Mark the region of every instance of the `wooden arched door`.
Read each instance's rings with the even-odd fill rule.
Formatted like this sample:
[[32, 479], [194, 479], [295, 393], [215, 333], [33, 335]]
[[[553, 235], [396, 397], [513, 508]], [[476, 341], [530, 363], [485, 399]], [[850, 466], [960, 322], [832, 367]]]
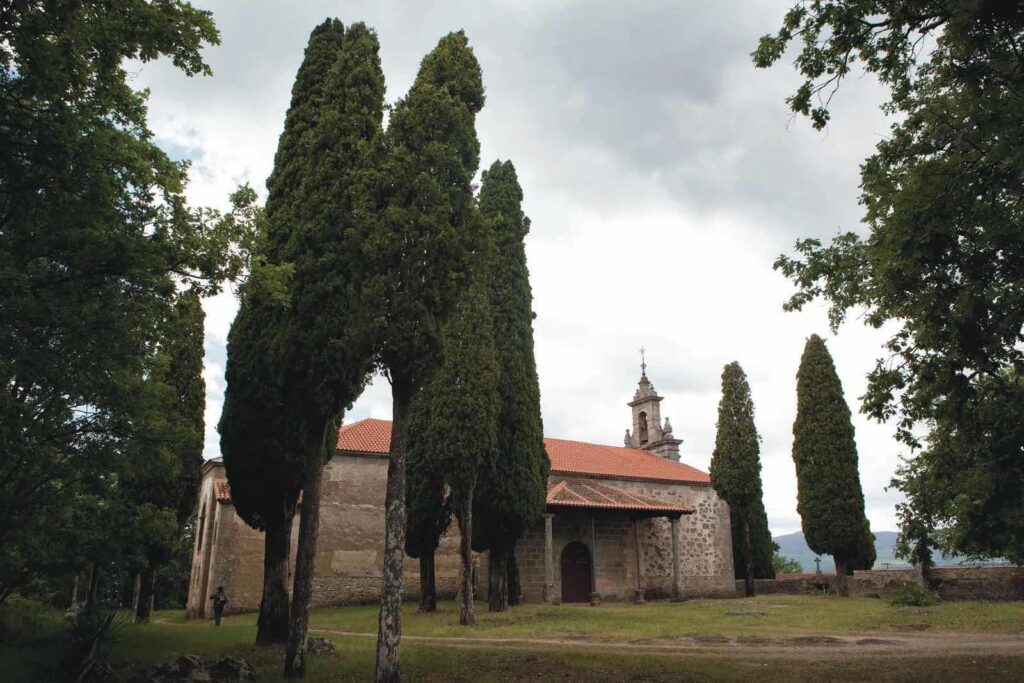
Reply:
[[561, 555], [561, 600], [566, 603], [573, 602], [589, 602], [592, 591], [591, 553], [585, 545], [577, 541], [568, 544], [564, 549]]

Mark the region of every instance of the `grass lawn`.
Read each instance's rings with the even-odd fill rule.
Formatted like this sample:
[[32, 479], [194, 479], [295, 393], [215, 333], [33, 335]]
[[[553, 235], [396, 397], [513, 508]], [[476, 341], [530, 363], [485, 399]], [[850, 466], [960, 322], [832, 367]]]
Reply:
[[[1014, 634], [1024, 634], [1024, 602], [948, 602], [925, 608], [899, 608], [877, 599], [777, 595], [738, 600], [693, 600], [683, 603], [653, 602], [638, 606], [630, 604], [606, 604], [596, 608], [584, 605], [524, 605], [504, 614], [489, 614], [484, 603], [477, 606], [478, 627], [470, 630], [459, 625], [456, 605], [442, 602], [437, 613], [424, 615], [412, 610], [404, 611], [403, 632], [409, 635], [455, 637], [465, 636], [591, 639], [625, 641], [638, 641], [709, 635], [734, 636], [782, 636], [815, 633], [827, 635], [854, 633], [894, 632], [925, 623], [929, 629]], [[377, 625], [377, 605], [316, 610], [310, 623], [317, 628], [376, 634]]]
[[[523, 605], [506, 614], [490, 615], [480, 603], [476, 628], [459, 627], [454, 603], [443, 602], [436, 614], [420, 615], [412, 603], [405, 605], [402, 662], [407, 681], [532, 681], [561, 680], [688, 681], [754, 679], [762, 681], [839, 680], [1024, 680], [1024, 637], [1019, 650], [984, 656], [958, 653], [903, 651], [882, 655], [866, 653], [856, 646], [823, 648], [793, 646], [787, 639], [803, 636], [840, 636], [857, 633], [882, 638], [902, 638], [908, 626], [932, 637], [955, 639], [967, 634], [990, 634], [993, 639], [1024, 636], [1024, 603], [954, 602], [927, 608], [896, 608], [881, 600], [826, 597], [765, 596], [747, 600], [696, 600], [684, 603], [650, 603], [645, 605], [563, 606]], [[188, 621], [181, 612], [157, 612], [151, 625], [125, 626], [110, 658], [119, 669], [148, 664], [173, 652], [216, 656], [231, 654], [245, 658], [257, 669], [261, 681], [278, 681], [283, 657], [278, 649], [254, 648], [255, 615], [230, 616], [218, 629], [208, 622]], [[311, 621], [314, 635], [328, 636], [338, 647], [338, 656], [311, 658], [308, 681], [372, 680], [377, 611], [376, 605], [315, 610]], [[61, 645], [59, 620], [52, 619], [34, 628], [22, 622], [14, 634], [8, 617], [0, 646], [0, 680], [44, 681], [58, 658]], [[763, 646], [693, 645], [692, 638], [737, 638], [775, 644]], [[685, 639], [689, 649], [671, 649]]]

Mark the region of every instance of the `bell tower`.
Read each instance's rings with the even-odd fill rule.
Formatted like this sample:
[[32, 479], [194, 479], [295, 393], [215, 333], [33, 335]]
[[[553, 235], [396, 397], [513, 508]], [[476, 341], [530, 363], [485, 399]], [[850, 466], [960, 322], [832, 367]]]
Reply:
[[646, 374], [645, 349], [641, 348], [641, 376], [632, 400], [628, 404], [632, 410], [632, 431], [626, 430], [624, 446], [647, 450], [665, 459], [677, 462], [680, 460], [679, 447], [683, 440], [674, 438], [671, 425], [667, 417], [662, 424], [660, 409], [660, 402], [664, 399], [656, 391]]

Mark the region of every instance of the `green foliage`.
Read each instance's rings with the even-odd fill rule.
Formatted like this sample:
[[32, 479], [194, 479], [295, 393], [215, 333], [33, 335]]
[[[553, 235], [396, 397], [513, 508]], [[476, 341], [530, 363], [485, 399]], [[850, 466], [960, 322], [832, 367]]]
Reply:
[[746, 376], [737, 361], [725, 366], [722, 375], [722, 397], [719, 404], [716, 439], [710, 467], [710, 475], [713, 486], [718, 494], [732, 506], [742, 509], [749, 509], [762, 495], [760, 476], [759, 439], [754, 422], [754, 408]]
[[889, 603], [894, 606], [913, 606], [918, 607], [935, 605], [939, 603], [940, 599], [937, 593], [912, 582], [901, 582], [896, 585], [894, 595]]
[[[775, 578], [775, 571], [773, 561], [776, 546], [772, 539], [762, 498], [758, 498], [751, 509], [750, 514], [750, 526], [752, 547], [753, 575], [755, 579], [770, 579]], [[741, 520], [737, 508], [730, 508], [730, 514], [735, 578], [742, 579], [745, 575], [745, 564], [742, 551], [743, 544]]]
[[62, 680], [75, 681], [100, 680], [108, 677], [107, 663], [114, 645], [122, 639], [128, 620], [125, 615], [112, 610], [82, 609], [73, 613], [71, 617], [70, 639], [68, 651], [61, 665]]
[[474, 528], [473, 546], [477, 551], [513, 544], [544, 510], [550, 463], [544, 447], [539, 388], [534, 351], [532, 298], [524, 242], [531, 223], [521, 210], [523, 194], [512, 163], [496, 161], [483, 175], [479, 202], [481, 214], [495, 240], [495, 254], [489, 273], [489, 290], [496, 358], [498, 366], [498, 394], [500, 405], [497, 427], [497, 449], [483, 465], [475, 492], [473, 508]]
[[[289, 333], [289, 315], [297, 297], [295, 283], [297, 268], [304, 267], [303, 282], [308, 282], [308, 262], [300, 266], [294, 260], [306, 240], [301, 228], [309, 224], [314, 209], [306, 202], [305, 190], [312, 184], [313, 141], [322, 137], [317, 124], [324, 111], [330, 75], [340, 57], [344, 28], [334, 18], [313, 29], [292, 92], [292, 98], [267, 187], [269, 192], [253, 271], [241, 291], [241, 306], [228, 334], [224, 400], [219, 426], [221, 452], [231, 489], [231, 501], [241, 517], [253, 527], [263, 529], [269, 524], [283, 525], [295, 509], [312, 430], [323, 429], [323, 423], [307, 417], [305, 393], [316, 400], [310, 385], [308, 392], [297, 391], [287, 383], [300, 383], [309, 377], [288, 367], [290, 345], [296, 337]], [[302, 402], [292, 402], [297, 393]]]
[[719, 403], [716, 440], [710, 467], [711, 482], [716, 491], [730, 506], [732, 525], [734, 562], [737, 577], [746, 577], [747, 557], [743, 529], [749, 524], [751, 539], [751, 565], [754, 578], [772, 578], [772, 542], [763, 503], [759, 446], [760, 439], [754, 421], [754, 408], [746, 375], [737, 361], [726, 365], [722, 374], [722, 397]]
[[1020, 418], [1024, 405], [1024, 381], [1017, 371], [979, 381], [975, 398], [964, 406], [960, 420], [936, 423], [928, 436], [925, 448], [915, 459], [904, 462], [893, 482], [905, 493], [906, 500], [896, 508], [902, 526], [898, 550], [915, 564], [930, 562], [934, 547], [948, 554], [955, 552], [978, 558], [1002, 556], [1018, 564], [1024, 563], [1024, 461], [1021, 457], [1024, 431]]
[[[162, 337], [144, 382], [140, 401], [133, 410], [132, 436], [118, 462], [120, 485], [111, 488], [107, 495], [121, 497], [120, 510], [125, 516], [104, 532], [130, 541], [122, 555], [129, 573], [147, 566], [158, 566], [171, 560], [179, 544], [181, 528], [194, 510], [203, 457], [205, 382], [202, 376], [203, 367], [204, 315], [198, 294], [186, 291], [179, 297], [169, 318], [162, 328]], [[113, 559], [106, 553], [90, 558], [101, 561]]]
[[[1024, 38], [1024, 8], [1020, 3], [943, 0], [923, 5], [897, 0], [869, 3], [840, 0], [816, 0], [791, 9], [778, 35], [764, 37], [754, 57], [758, 67], [778, 61], [788, 43], [798, 37], [804, 42], [795, 64], [807, 81], [790, 101], [793, 110], [810, 115], [819, 128], [828, 120], [827, 101], [814, 108], [811, 98], [838, 85], [855, 59], [891, 89], [885, 110], [898, 115], [889, 134], [862, 167], [862, 196], [869, 235], [840, 234], [827, 247], [810, 238], [796, 243], [797, 256], [780, 256], [775, 265], [800, 288], [786, 306], [796, 310], [819, 296], [829, 301], [832, 326], [837, 328], [849, 309], [866, 310], [866, 322], [876, 328], [892, 322], [896, 331], [886, 344], [887, 354], [870, 374], [862, 410], [879, 420], [896, 419], [898, 437], [913, 449], [923, 446], [921, 434], [931, 431], [928, 441], [952, 446], [948, 435], [969, 433], [980, 441], [961, 439], [952, 476], [928, 471], [924, 479], [943, 478], [942, 490], [927, 507], [955, 529], [949, 549], [996, 556], [1020, 551], [1022, 489], [1019, 456], [1024, 440], [1011, 443], [1000, 432], [974, 428], [979, 416], [1016, 400], [1014, 387], [1001, 378], [1024, 367], [1024, 355], [1019, 343], [1024, 322], [1024, 213], [1019, 198], [1024, 159], [1020, 153], [1019, 132], [1024, 124], [1024, 68], [1019, 46]], [[909, 496], [917, 485], [904, 476], [921, 472], [906, 468], [895, 483]], [[984, 515], [1002, 529], [992, 537], [976, 526]], [[913, 514], [903, 532], [920, 537]], [[938, 458], [922, 455], [926, 471]], [[986, 490], [982, 478], [1000, 483]]]
[[833, 555], [840, 563], [863, 556], [867, 524], [858, 469], [858, 460], [851, 417], [833, 361], [823, 340], [814, 334], [806, 342], [797, 377], [797, 415], [793, 429], [794, 437], [793, 454], [798, 484], [798, 510], [807, 544], [816, 553]]
[[248, 206], [253, 198], [244, 188], [231, 198], [235, 208], [230, 215], [186, 206], [187, 163], [172, 162], [154, 143], [146, 121], [146, 94], [130, 88], [124, 64], [167, 57], [187, 75], [210, 73], [199, 54], [203, 45], [219, 41], [209, 14], [184, 2], [156, 3], [131, 0], [121, 3], [17, 3], [0, 12], [0, 145], [7, 151], [0, 160], [0, 369], [6, 388], [0, 395], [0, 467], [6, 483], [0, 489], [0, 595], [41, 575], [53, 575], [77, 567], [91, 531], [78, 525], [78, 510], [102, 501], [117, 485], [118, 460], [141, 433], [136, 426], [154, 348], [158, 345], [180, 288], [211, 294], [244, 266]]
[[469, 277], [475, 210], [471, 183], [479, 163], [479, 145], [475, 129], [475, 116], [484, 103], [481, 69], [463, 32], [447, 34], [422, 62], [416, 80], [407, 95], [394, 106], [385, 138], [386, 154], [383, 177], [387, 179], [384, 195], [385, 204], [380, 224], [364, 236], [363, 246], [368, 272], [364, 300], [376, 316], [379, 363], [387, 372], [397, 392], [410, 396], [425, 383], [440, 361], [440, 327], [451, 312]]
[[868, 570], [872, 569], [877, 559], [876, 540], [876, 536], [871, 532], [868, 520], [865, 518], [863, 521], [863, 533], [858, 543], [849, 557], [847, 565], [848, 574], [852, 574], [854, 570]]
[[492, 314], [488, 299], [487, 280], [492, 250], [485, 249], [476, 254], [473, 278], [462, 299], [444, 327], [442, 335], [443, 363], [429, 383], [416, 395], [410, 417], [410, 437], [407, 458], [406, 498], [407, 516], [406, 552], [416, 558], [426, 547], [435, 548], [450, 521], [452, 503], [474, 487], [481, 465], [493, 458], [497, 448], [497, 423], [499, 407], [497, 389], [498, 370], [493, 337], [491, 333]]
[[772, 563], [773, 571], [775, 575], [786, 573], [803, 573], [803, 567], [799, 562], [791, 558], [782, 555], [776, 552], [772, 557]]

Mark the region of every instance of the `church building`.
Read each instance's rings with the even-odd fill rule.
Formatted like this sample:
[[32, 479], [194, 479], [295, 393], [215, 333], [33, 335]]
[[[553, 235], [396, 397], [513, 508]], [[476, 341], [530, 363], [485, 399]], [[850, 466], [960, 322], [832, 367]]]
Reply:
[[[516, 554], [523, 602], [592, 602], [735, 595], [729, 509], [711, 488], [708, 474], [680, 461], [680, 445], [667, 418], [662, 421], [659, 396], [644, 369], [631, 402], [632, 428], [626, 430], [624, 447], [545, 437], [551, 468], [545, 513], [517, 544]], [[392, 422], [369, 418], [341, 427], [335, 455], [324, 469], [320, 527], [314, 577], [314, 606], [377, 602], [382, 584], [386, 477]], [[230, 598], [229, 612], [258, 610], [262, 586], [264, 537], [236, 516], [222, 461], [212, 460], [205, 464], [200, 489], [188, 609], [195, 618], [210, 615], [209, 596], [222, 584]], [[459, 572], [457, 524], [452, 523], [435, 554], [438, 597], [455, 596]], [[418, 597], [419, 562], [407, 557], [404, 569], [405, 598]], [[478, 597], [485, 597], [487, 561], [478, 557], [476, 581]], [[297, 514], [292, 536], [294, 561], [299, 519]]]

